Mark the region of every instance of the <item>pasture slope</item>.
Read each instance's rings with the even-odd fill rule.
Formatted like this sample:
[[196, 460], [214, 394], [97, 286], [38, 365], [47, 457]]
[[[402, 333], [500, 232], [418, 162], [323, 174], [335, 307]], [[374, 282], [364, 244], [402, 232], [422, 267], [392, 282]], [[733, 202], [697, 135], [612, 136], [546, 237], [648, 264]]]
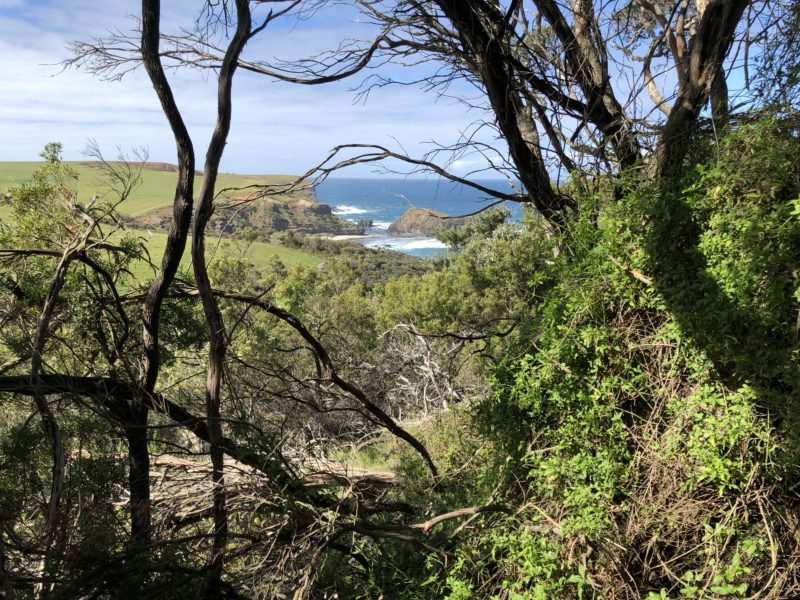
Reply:
[[[135, 218], [171, 205], [173, 196], [176, 176], [170, 165], [154, 162], [153, 167], [142, 170], [141, 183], [118, 209], [123, 214]], [[298, 250], [279, 245], [261, 242], [246, 244], [237, 240], [226, 238], [220, 243], [220, 251], [227, 254], [244, 255], [257, 267], [267, 266], [276, 255], [287, 267], [296, 264], [314, 265], [320, 262], [319, 258]], [[102, 179], [102, 171], [86, 162], [64, 161], [78, 173], [77, 189], [79, 198], [87, 199], [96, 194], [101, 197], [114, 193]], [[28, 181], [36, 169], [42, 167], [43, 161], [0, 162], [0, 196], [8, 189]], [[242, 188], [253, 185], [269, 183], [273, 184], [288, 183], [295, 178], [290, 175], [241, 175], [221, 173], [218, 178], [218, 189], [231, 188]], [[166, 242], [166, 234], [160, 231], [132, 230], [141, 234], [154, 261], [158, 263]], [[147, 279], [152, 275], [150, 267], [143, 262], [140, 268], [134, 268], [135, 276]], [[0, 201], [0, 221], [10, 218], [10, 211], [6, 204]], [[202, 184], [203, 176], [198, 174], [195, 179], [196, 190]], [[188, 252], [181, 266], [191, 268]], [[289, 198], [277, 195], [276, 199]]]
[[[142, 171], [141, 183], [125, 202], [118, 207], [121, 213], [134, 217], [171, 205], [175, 186], [175, 172], [159, 168], [147, 168]], [[110, 192], [108, 186], [103, 180], [101, 170], [86, 162], [64, 161], [78, 173], [78, 196], [85, 199], [95, 194], [102, 196]], [[34, 171], [43, 165], [43, 161], [29, 161], [25, 162], [0, 162], [0, 192], [20, 184], [30, 179]], [[243, 175], [219, 173], [217, 189], [238, 187], [242, 188], [252, 185], [269, 183], [275, 184], [291, 182], [296, 177], [289, 175]], [[195, 177], [195, 188], [198, 190], [203, 180], [202, 174]], [[163, 163], [152, 163], [160, 167], [171, 167]]]
[[[219, 238], [208, 236], [206, 245], [209, 261], [213, 261], [218, 256], [235, 256], [248, 259], [256, 268], [266, 268], [276, 256], [287, 268], [296, 265], [303, 265], [314, 266], [322, 262], [321, 258], [298, 250], [280, 245], [256, 241], [251, 243], [233, 238], [222, 238], [217, 245]], [[135, 230], [144, 240], [148, 251], [154, 263], [158, 265], [165, 249], [167, 236], [164, 232]], [[135, 278], [144, 281], [149, 281], [155, 273], [154, 268], [141, 260], [132, 270]], [[191, 270], [191, 257], [189, 251], [189, 241], [181, 263], [181, 269]]]

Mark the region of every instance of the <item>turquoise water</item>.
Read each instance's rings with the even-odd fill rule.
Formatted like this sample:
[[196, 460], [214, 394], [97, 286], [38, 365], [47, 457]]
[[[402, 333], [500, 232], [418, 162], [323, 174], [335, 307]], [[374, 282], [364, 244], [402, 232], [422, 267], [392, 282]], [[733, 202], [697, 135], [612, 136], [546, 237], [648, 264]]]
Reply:
[[[373, 227], [368, 229], [365, 238], [356, 241], [370, 247], [384, 247], [417, 256], [430, 256], [446, 252], [443, 244], [434, 238], [390, 235], [386, 231], [390, 224], [399, 217], [409, 208], [426, 208], [443, 212], [453, 216], [468, 214], [479, 210], [494, 201], [491, 197], [472, 188], [440, 179], [377, 179], [329, 178], [318, 186], [316, 192], [318, 201], [331, 206], [335, 214], [355, 222], [364, 217], [373, 220]], [[509, 194], [513, 191], [507, 183], [500, 180], [484, 181], [480, 184]], [[511, 203], [505, 203], [516, 219], [521, 213], [517, 204]]]

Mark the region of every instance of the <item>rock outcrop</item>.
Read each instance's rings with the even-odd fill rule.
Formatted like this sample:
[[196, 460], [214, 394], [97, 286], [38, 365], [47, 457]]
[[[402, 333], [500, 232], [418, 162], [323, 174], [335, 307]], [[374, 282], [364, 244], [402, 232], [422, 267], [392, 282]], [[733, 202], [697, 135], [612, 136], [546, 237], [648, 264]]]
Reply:
[[416, 235], [431, 236], [443, 229], [456, 227], [467, 224], [471, 219], [470, 217], [444, 218], [449, 216], [441, 212], [423, 208], [410, 208], [398, 219], [389, 226], [388, 232], [392, 234], [403, 235]]
[[[359, 235], [364, 233], [364, 227], [333, 214], [330, 206], [317, 202], [312, 192], [303, 192], [300, 197], [288, 196], [277, 198], [266, 198], [250, 199], [245, 196], [234, 196], [217, 200], [214, 212], [209, 224], [210, 230], [216, 233], [235, 234], [250, 229], [259, 232], [292, 231], [304, 233], [323, 233], [341, 235]], [[136, 222], [143, 226], [161, 228], [167, 228], [171, 222], [172, 207], [163, 207], [135, 218]]]
[[306, 233], [352, 234], [364, 234], [364, 228], [355, 223], [334, 215], [329, 205], [320, 203], [310, 198], [296, 198], [283, 200], [266, 198], [254, 201], [249, 205], [238, 205], [233, 201], [230, 206], [221, 206], [214, 216], [219, 220], [218, 227], [225, 223], [228, 230], [255, 229], [268, 229], [274, 231], [285, 231], [289, 230]]

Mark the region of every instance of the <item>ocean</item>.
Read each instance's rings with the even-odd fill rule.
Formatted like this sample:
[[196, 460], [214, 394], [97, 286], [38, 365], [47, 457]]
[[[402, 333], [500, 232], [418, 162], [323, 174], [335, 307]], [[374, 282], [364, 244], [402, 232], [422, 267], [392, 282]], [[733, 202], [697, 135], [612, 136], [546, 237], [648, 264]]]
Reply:
[[[433, 238], [425, 237], [388, 235], [387, 230], [390, 224], [401, 216], [409, 208], [427, 208], [455, 216], [472, 213], [491, 203], [494, 199], [473, 188], [457, 184], [444, 179], [354, 178], [329, 178], [316, 187], [317, 201], [330, 205], [334, 213], [341, 217], [355, 222], [364, 217], [373, 220], [373, 227], [368, 228], [364, 237], [353, 241], [371, 247], [386, 248], [422, 257], [446, 253], [445, 245]], [[508, 183], [501, 180], [482, 180], [481, 185], [505, 192], [513, 192]], [[521, 215], [518, 205], [514, 203], [504, 203], [516, 219]]]

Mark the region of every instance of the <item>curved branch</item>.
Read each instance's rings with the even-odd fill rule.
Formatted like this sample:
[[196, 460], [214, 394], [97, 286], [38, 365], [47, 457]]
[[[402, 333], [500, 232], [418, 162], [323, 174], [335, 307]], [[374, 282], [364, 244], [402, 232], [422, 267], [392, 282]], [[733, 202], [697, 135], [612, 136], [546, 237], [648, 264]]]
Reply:
[[208, 593], [214, 598], [219, 592], [228, 537], [228, 523], [224, 474], [224, 457], [221, 445], [222, 431], [220, 404], [220, 392], [224, 359], [227, 347], [224, 321], [212, 290], [207, 268], [205, 253], [205, 230], [213, 210], [214, 192], [220, 163], [230, 129], [232, 114], [232, 91], [233, 79], [239, 57], [250, 37], [252, 27], [249, 0], [236, 0], [237, 26], [226, 53], [220, 70], [217, 94], [217, 121], [208, 147], [204, 169], [204, 178], [194, 216], [193, 233], [191, 249], [193, 267], [208, 329], [209, 343], [206, 384], [206, 412], [210, 437], [210, 456], [212, 464], [214, 531]]
[[[363, 390], [339, 376], [325, 347], [305, 326], [297, 317], [261, 298], [245, 294], [214, 288], [213, 292], [216, 297], [228, 299], [258, 307], [283, 321], [295, 330], [309, 345], [323, 372], [336, 386], [356, 398], [366, 410], [394, 435], [407, 442], [422, 458], [436, 484], [439, 480], [438, 470], [429, 453], [423, 444], [394, 421], [394, 419], [373, 402], [369, 398]], [[200, 293], [197, 288], [186, 286], [174, 286], [170, 292], [170, 296], [188, 298], [199, 297]], [[135, 300], [138, 296], [133, 296], [123, 299], [130, 301]]]
[[[194, 415], [180, 406], [168, 400], [161, 394], [148, 392], [136, 384], [124, 382], [107, 377], [75, 376], [60, 374], [42, 374], [35, 380], [29, 375], [8, 376], [0, 377], [0, 392], [32, 396], [38, 392], [44, 395], [61, 394], [73, 394], [93, 399], [109, 411], [116, 421], [123, 427], [136, 426], [130, 404], [138, 398], [143, 398], [148, 408], [166, 417], [207, 443], [211, 439], [206, 419]], [[255, 453], [227, 437], [222, 437], [221, 446], [225, 454], [271, 478], [275, 483], [290, 492], [300, 493], [303, 489], [302, 483], [285, 462]]]
[[[143, 348], [138, 378], [141, 389], [151, 394], [157, 382], [160, 366], [159, 332], [163, 299], [175, 276], [184, 252], [192, 213], [195, 160], [193, 145], [169, 84], [160, 57], [160, 0], [142, 0], [141, 43], [140, 49], [143, 64], [161, 104], [162, 110], [172, 129], [177, 151], [178, 174], [173, 203], [173, 215], [160, 268], [152, 282], [143, 303], [142, 328]], [[131, 493], [131, 536], [143, 545], [149, 545], [151, 520], [149, 477], [149, 456], [146, 431], [148, 410], [145, 398], [134, 400], [134, 410], [136, 414], [136, 427], [129, 430], [129, 485]]]
[[[277, 317], [296, 330], [312, 349], [324, 372], [333, 383], [356, 398], [368, 412], [376, 418], [394, 435], [405, 441], [415, 449], [425, 463], [435, 483], [439, 481], [438, 470], [424, 445], [412, 435], [395, 422], [389, 415], [368, 398], [365, 392], [355, 385], [339, 376], [331, 359], [325, 347], [305, 326], [302, 322], [289, 312], [257, 297], [222, 290], [214, 289], [214, 294], [218, 297], [230, 299], [254, 305]], [[179, 288], [188, 296], [194, 295], [192, 288]]]
[[[333, 148], [322, 162], [298, 178], [298, 182], [307, 180], [316, 173], [322, 173], [322, 179], [326, 178], [332, 172], [355, 164], [376, 162], [387, 159], [395, 159], [433, 172], [448, 180], [474, 189], [502, 201], [526, 202], [530, 200], [528, 196], [521, 194], [511, 194], [490, 188], [473, 181], [454, 175], [433, 162], [421, 159], [416, 159], [390, 150], [380, 145], [352, 143], [339, 145]], [[328, 165], [340, 152], [352, 149], [374, 150], [357, 156], [341, 160], [336, 164]]]
[[512, 515], [516, 512], [507, 506], [495, 504], [463, 508], [443, 513], [424, 522], [410, 525], [409, 528], [414, 529], [418, 529], [426, 533], [435, 526], [446, 521], [467, 516], [473, 516], [485, 513], [497, 512]]
[[655, 177], [670, 180], [682, 166], [689, 139], [700, 113], [710, 98], [714, 81], [720, 76], [724, 60], [732, 46], [736, 30], [750, 0], [709, 0], [698, 25], [689, 50], [686, 85], [679, 92], [669, 116], [663, 128], [651, 167], [651, 172]]
[[665, 116], [669, 117], [671, 110], [669, 103], [660, 91], [657, 86], [651, 71], [651, 64], [657, 45], [657, 40], [654, 40], [649, 47], [648, 52], [643, 62], [642, 71], [649, 96], [656, 106]]
[[[41, 417], [44, 433], [51, 446], [52, 463], [51, 476], [51, 488], [45, 524], [45, 556], [42, 562], [43, 576], [49, 576], [52, 565], [51, 547], [56, 537], [65, 475], [65, 456], [61, 429], [40, 387], [36, 385], [33, 390], [32, 397]], [[58, 297], [65, 281], [70, 264], [78, 253], [82, 251], [93, 228], [93, 225], [82, 235], [75, 237], [62, 254], [54, 272], [35, 331], [31, 352], [30, 379], [35, 383], [40, 378], [43, 361], [43, 352]], [[38, 598], [41, 590], [36, 592]]]
[[[123, 325], [123, 337], [118, 345], [121, 346], [127, 338], [129, 331], [130, 322], [113, 278], [109, 272], [86, 254], [85, 248], [74, 254], [74, 260], [86, 265], [102, 277], [108, 286], [114, 298], [114, 303]], [[5, 256], [37, 256], [35, 255], [60, 257], [61, 253], [54, 250], [22, 249], [0, 249], [0, 257]], [[103, 247], [99, 244], [94, 247]]]
[[167, 241], [160, 268], [151, 284], [143, 305], [143, 340], [144, 350], [140, 368], [139, 381], [143, 388], [152, 391], [156, 384], [159, 368], [159, 331], [161, 307], [165, 293], [173, 281], [185, 249], [192, 214], [195, 159], [193, 144], [176, 102], [162, 65], [159, 53], [160, 31], [160, 0], [142, 0], [142, 13], [141, 52], [143, 62], [174, 135], [178, 157], [178, 176], [173, 203], [173, 218], [167, 237]]
[[[265, 64], [256, 62], [246, 61], [239, 59], [238, 66], [244, 70], [259, 74], [268, 76], [281, 81], [303, 85], [319, 85], [343, 80], [364, 70], [369, 64], [376, 52], [381, 48], [381, 44], [390, 40], [385, 32], [374, 39], [372, 43], [364, 50], [356, 62], [351, 66], [327, 75], [312, 77], [303, 77], [293, 76], [284, 71], [268, 68]], [[337, 66], [342, 61], [337, 61]], [[394, 45], [390, 43], [390, 47]]]

